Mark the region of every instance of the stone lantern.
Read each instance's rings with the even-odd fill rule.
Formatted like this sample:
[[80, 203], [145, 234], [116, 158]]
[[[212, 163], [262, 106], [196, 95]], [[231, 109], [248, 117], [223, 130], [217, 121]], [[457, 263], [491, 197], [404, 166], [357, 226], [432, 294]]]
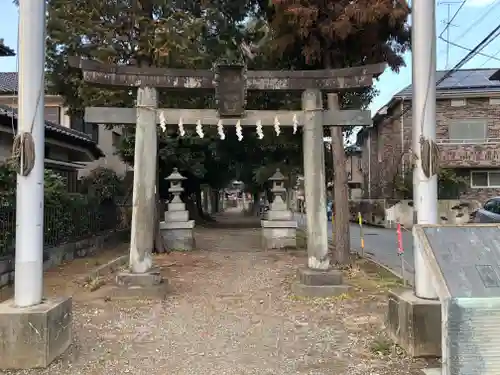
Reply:
[[168, 203], [167, 210], [164, 217], [166, 219], [160, 223], [160, 230], [163, 238], [168, 249], [173, 250], [192, 250], [194, 247], [194, 220], [189, 220], [189, 214], [184, 203], [180, 197], [184, 189], [181, 182], [187, 179], [179, 173], [177, 168], [174, 168], [173, 171], [165, 180], [169, 181], [170, 185], [168, 190], [173, 196], [172, 200]]
[[[185, 208], [185, 204], [181, 200], [180, 196], [184, 190], [182, 186], [182, 181], [187, 179], [179, 173], [177, 168], [174, 168], [172, 173], [164, 179], [169, 182], [170, 186], [168, 190], [173, 196], [172, 200], [168, 204], [168, 212], [171, 214], [166, 214], [166, 221], [171, 221], [177, 219], [180, 212], [187, 212]], [[184, 219], [187, 221], [188, 217]], [[173, 217], [177, 215], [177, 217]]]
[[287, 209], [285, 202], [286, 198], [286, 189], [284, 185], [286, 178], [280, 171], [279, 167], [274, 174], [268, 179], [272, 184], [271, 192], [273, 193], [273, 201], [270, 208], [270, 211], [282, 211]]
[[266, 214], [266, 219], [261, 221], [262, 233], [262, 246], [267, 249], [296, 248], [296, 238], [297, 222], [294, 220], [292, 212], [287, 207], [286, 202], [286, 190], [284, 183], [286, 179], [278, 168], [275, 173], [269, 179], [272, 183], [272, 187], [271, 191], [274, 196], [273, 201], [270, 206], [270, 210]]

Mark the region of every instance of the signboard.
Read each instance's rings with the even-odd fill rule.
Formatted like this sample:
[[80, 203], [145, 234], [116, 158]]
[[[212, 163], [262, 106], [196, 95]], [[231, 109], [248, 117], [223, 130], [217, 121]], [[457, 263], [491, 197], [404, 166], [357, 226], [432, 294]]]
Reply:
[[500, 151], [492, 150], [452, 150], [448, 151], [441, 151], [441, 160], [446, 161], [451, 161], [476, 162], [500, 162]]
[[464, 226], [424, 227], [423, 230], [438, 267], [446, 283], [446, 288], [450, 296], [456, 298], [477, 298], [500, 297], [500, 244], [498, 240], [500, 233], [500, 227], [491, 225], [475, 226]]
[[490, 349], [500, 347], [500, 336], [498, 332], [500, 321], [500, 246], [499, 240], [500, 226], [490, 225], [450, 226], [415, 226], [415, 232], [422, 245], [424, 260], [433, 274], [436, 289], [441, 301], [442, 324], [443, 374], [500, 374], [500, 364], [497, 350]]
[[234, 65], [221, 65], [217, 67], [216, 82], [216, 96], [218, 103], [219, 117], [240, 117], [244, 115], [245, 109], [245, 87], [244, 66]]

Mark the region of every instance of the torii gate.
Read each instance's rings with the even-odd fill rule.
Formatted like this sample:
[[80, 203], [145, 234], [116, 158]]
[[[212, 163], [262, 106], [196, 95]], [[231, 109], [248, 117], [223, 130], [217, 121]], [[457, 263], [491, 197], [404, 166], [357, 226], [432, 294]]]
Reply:
[[[213, 70], [168, 69], [160, 68], [106, 65], [93, 61], [77, 58], [70, 58], [70, 65], [82, 69], [84, 81], [92, 84], [116, 87], [138, 87], [136, 108], [86, 107], [85, 122], [104, 124], [136, 124], [136, 135], [134, 165], [133, 202], [130, 254], [130, 272], [144, 274], [151, 270], [154, 231], [157, 148], [157, 125], [165, 118], [167, 123], [177, 124], [182, 118], [183, 124], [217, 125], [221, 119], [224, 125], [256, 126], [258, 121], [263, 126], [274, 126], [277, 117], [281, 126], [291, 126], [294, 122], [303, 127], [305, 195], [307, 208], [308, 258], [308, 268], [315, 270], [329, 270], [327, 218], [325, 212], [326, 203], [323, 134], [323, 126], [371, 126], [371, 111], [330, 109], [324, 111], [321, 90], [334, 92], [364, 88], [372, 85], [373, 79], [384, 71], [386, 64], [379, 64], [333, 70], [293, 71], [281, 71], [247, 70], [243, 65], [219, 65]], [[157, 109], [157, 88], [188, 90], [197, 89], [215, 89], [218, 105], [218, 110], [168, 109]], [[245, 111], [246, 90], [273, 91], [302, 91], [302, 111]]]

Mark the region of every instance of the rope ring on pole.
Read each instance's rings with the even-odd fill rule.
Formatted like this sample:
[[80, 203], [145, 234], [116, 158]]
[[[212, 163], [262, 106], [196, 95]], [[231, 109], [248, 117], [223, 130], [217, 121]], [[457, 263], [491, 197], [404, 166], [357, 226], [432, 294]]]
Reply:
[[420, 139], [420, 146], [421, 160], [422, 170], [425, 176], [428, 178], [439, 173], [439, 148], [435, 141], [423, 138]]
[[30, 132], [21, 132], [14, 137], [12, 151], [12, 155], [11, 160], [18, 174], [22, 176], [28, 176], [34, 168], [35, 160], [35, 146], [33, 137]]

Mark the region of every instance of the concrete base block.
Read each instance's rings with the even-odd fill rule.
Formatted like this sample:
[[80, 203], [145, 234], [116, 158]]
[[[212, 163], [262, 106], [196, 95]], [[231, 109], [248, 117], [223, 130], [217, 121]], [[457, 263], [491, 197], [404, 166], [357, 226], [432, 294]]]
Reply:
[[189, 212], [186, 210], [182, 211], [166, 211], [164, 216], [165, 220], [165, 222], [188, 222], [189, 220]]
[[0, 304], [0, 369], [18, 369], [45, 368], [55, 359], [64, 353], [72, 343], [72, 298], [60, 298], [59, 299], [45, 300], [39, 305], [26, 308], [15, 308], [13, 300], [8, 300]]
[[293, 214], [292, 212], [288, 210], [284, 210], [276, 211], [271, 210], [266, 213], [265, 218], [266, 220], [271, 221], [292, 221], [293, 219]]
[[270, 227], [262, 228], [261, 240], [263, 249], [274, 249], [295, 248], [297, 247], [296, 230], [294, 227], [290, 228], [279, 227], [275, 228]]
[[297, 274], [298, 282], [292, 285], [292, 293], [301, 297], [320, 298], [324, 298], [336, 296], [347, 293], [350, 288], [348, 285], [343, 285], [343, 275], [341, 271], [333, 269], [325, 270], [316, 270], [305, 267], [299, 269]]
[[293, 294], [299, 297], [314, 298], [325, 298], [337, 296], [344, 294], [348, 292], [350, 288], [348, 285], [307, 285], [297, 282], [292, 285], [291, 290]]
[[168, 249], [175, 251], [189, 251], [194, 249], [195, 245], [194, 232], [192, 228], [178, 228], [176, 229], [162, 229], [161, 234], [163, 238]]
[[300, 283], [306, 285], [314, 286], [337, 285], [342, 285], [343, 280], [343, 276], [342, 271], [334, 269], [324, 270], [316, 270], [305, 267], [298, 270], [298, 278]]
[[145, 287], [162, 284], [162, 278], [158, 270], [152, 270], [146, 273], [141, 273], [121, 272], [116, 275], [116, 283], [121, 286], [143, 286]]
[[168, 294], [168, 283], [161, 276], [159, 271], [154, 269], [146, 273], [139, 274], [128, 272], [123, 272], [116, 275], [116, 283], [117, 285], [105, 291], [108, 296], [114, 298], [140, 298], [165, 299]]
[[402, 289], [389, 292], [387, 327], [392, 340], [402, 347], [407, 353], [413, 357], [441, 357], [441, 305], [439, 301], [418, 299], [415, 295], [413, 291], [408, 289]]

